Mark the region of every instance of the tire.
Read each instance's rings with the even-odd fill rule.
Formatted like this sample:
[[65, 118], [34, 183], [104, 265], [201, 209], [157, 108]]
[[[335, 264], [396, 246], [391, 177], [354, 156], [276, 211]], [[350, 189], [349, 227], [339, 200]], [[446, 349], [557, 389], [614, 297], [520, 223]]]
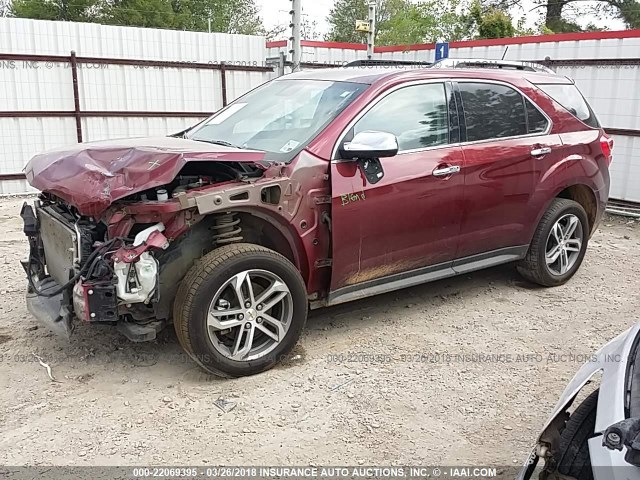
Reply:
[[[269, 369], [290, 352], [298, 340], [305, 326], [308, 310], [306, 286], [299, 272], [293, 264], [282, 255], [258, 245], [237, 242], [214, 250], [196, 262], [183, 279], [176, 295], [173, 313], [175, 329], [180, 343], [189, 356], [207, 372], [220, 376], [230, 378], [256, 374]], [[256, 299], [249, 309], [239, 304], [243, 299], [250, 302]], [[260, 298], [272, 290], [276, 293], [259, 303]], [[272, 321], [280, 314], [287, 320], [277, 323]], [[282, 300], [271, 307], [268, 303], [281, 296]], [[243, 293], [239, 295], [235, 286], [239, 283]], [[261, 349], [252, 349], [253, 344], [264, 345]], [[215, 326], [209, 324], [215, 317]], [[250, 351], [243, 353], [248, 344]], [[227, 329], [226, 325], [236, 325]]]
[[589, 455], [588, 440], [594, 436], [598, 396], [600, 390], [595, 390], [581, 403], [571, 415], [561, 435], [560, 442], [560, 450], [557, 456], [557, 471], [561, 474], [579, 480], [593, 480], [593, 473]]
[[[517, 270], [528, 281], [547, 287], [557, 286], [566, 283], [578, 270], [583, 260], [588, 245], [589, 235], [589, 224], [585, 209], [578, 203], [570, 199], [555, 198], [540, 221], [525, 258], [518, 263]], [[566, 225], [575, 219], [580, 220], [571, 234], [576, 238], [568, 238], [565, 243], [558, 242], [555, 228], [557, 224], [564, 225], [568, 234], [571, 229]], [[567, 258], [561, 254], [553, 265], [547, 265], [547, 252], [552, 253], [555, 247], [561, 250], [566, 249]], [[565, 257], [567, 261], [564, 266], [568, 267], [565, 272], [561, 264]], [[579, 251], [575, 251], [578, 240], [580, 245]], [[572, 251], [568, 251], [570, 247]]]
[[630, 385], [629, 408], [629, 418], [640, 417], [640, 347], [636, 346], [632, 365]]

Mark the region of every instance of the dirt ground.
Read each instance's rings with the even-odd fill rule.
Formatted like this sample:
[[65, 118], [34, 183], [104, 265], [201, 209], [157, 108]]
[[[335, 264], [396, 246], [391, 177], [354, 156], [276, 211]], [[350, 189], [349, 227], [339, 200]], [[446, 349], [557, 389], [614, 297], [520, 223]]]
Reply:
[[[52, 335], [29, 315], [24, 304], [25, 276], [18, 262], [28, 251], [18, 212], [23, 199], [0, 200], [0, 254], [4, 275], [0, 296], [0, 465], [438, 465], [454, 464], [507, 466], [521, 463], [562, 390], [587, 355], [636, 322], [640, 304], [640, 224], [620, 217], [607, 217], [593, 239], [581, 270], [565, 287], [537, 289], [521, 280], [512, 266], [504, 266], [311, 313], [305, 333], [291, 361], [259, 376], [226, 381], [204, 374], [182, 353], [171, 328], [152, 344], [132, 344], [110, 327], [79, 326], [70, 342]], [[51, 367], [55, 383], [31, 354], [39, 354]], [[228, 402], [224, 411], [214, 404], [219, 398]], [[577, 360], [561, 354], [583, 355]], [[462, 358], [462, 354], [476, 354], [476, 358]]]

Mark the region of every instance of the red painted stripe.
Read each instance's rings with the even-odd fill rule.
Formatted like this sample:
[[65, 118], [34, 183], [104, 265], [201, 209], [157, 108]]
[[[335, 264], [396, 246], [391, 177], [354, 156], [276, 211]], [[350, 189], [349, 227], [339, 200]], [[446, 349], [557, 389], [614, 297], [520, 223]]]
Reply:
[[367, 50], [367, 46], [364, 44], [351, 43], [341, 42], [334, 42], [312, 41], [304, 40], [300, 43], [304, 47], [332, 48], [338, 49]]
[[[594, 40], [633, 38], [640, 38], [640, 29], [633, 30], [590, 32], [557, 34], [534, 36], [527, 36], [508, 38], [458, 41], [449, 43], [451, 48], [460, 48], [525, 44], [530, 44], [552, 42]], [[324, 48], [359, 50], [366, 50], [366, 44], [335, 42], [309, 41], [302, 40], [302, 46]], [[435, 43], [428, 44], [404, 45], [375, 47], [375, 53], [415, 51], [430, 50], [435, 49]], [[286, 46], [287, 40], [267, 43], [267, 48]]]
[[281, 40], [277, 41], [272, 41], [266, 42], [266, 48], [273, 48], [286, 47], [287, 45], [287, 40]]

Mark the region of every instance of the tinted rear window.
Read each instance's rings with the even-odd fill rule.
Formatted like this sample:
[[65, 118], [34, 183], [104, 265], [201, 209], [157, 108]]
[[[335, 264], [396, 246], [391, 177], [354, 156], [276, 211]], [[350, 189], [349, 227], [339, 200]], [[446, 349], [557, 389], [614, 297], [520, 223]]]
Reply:
[[527, 133], [527, 124], [524, 100], [521, 94], [512, 88], [502, 85], [483, 83], [474, 83], [460, 82], [459, 86], [466, 120], [467, 141], [475, 141], [524, 135]]
[[538, 84], [537, 86], [581, 121], [594, 128], [599, 128], [600, 125], [594, 113], [576, 86], [572, 84]]
[[549, 123], [546, 117], [529, 101], [525, 99], [527, 115], [528, 133], [542, 133], [546, 131]]

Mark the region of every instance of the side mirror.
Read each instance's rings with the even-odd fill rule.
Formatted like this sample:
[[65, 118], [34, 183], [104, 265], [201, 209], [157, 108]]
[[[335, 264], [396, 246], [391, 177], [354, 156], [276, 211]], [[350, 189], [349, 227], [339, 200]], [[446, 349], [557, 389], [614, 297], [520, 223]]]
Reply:
[[342, 149], [342, 157], [346, 159], [352, 158], [357, 160], [360, 168], [365, 177], [370, 184], [374, 184], [380, 181], [384, 176], [382, 165], [379, 159], [385, 157], [392, 157], [397, 155], [399, 148], [397, 139], [395, 135], [386, 132], [372, 131], [364, 131], [356, 134], [351, 142], [345, 143]]
[[392, 134], [386, 132], [374, 131], [364, 131], [356, 134], [351, 142], [345, 143], [343, 147], [343, 158], [355, 158], [360, 160], [377, 158], [390, 157], [397, 155], [399, 148], [397, 138]]

